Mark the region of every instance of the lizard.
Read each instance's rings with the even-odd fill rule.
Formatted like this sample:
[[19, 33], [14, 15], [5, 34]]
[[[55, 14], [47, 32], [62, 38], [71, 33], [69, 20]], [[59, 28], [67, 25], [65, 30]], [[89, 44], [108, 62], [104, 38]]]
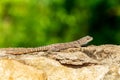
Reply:
[[52, 44], [47, 46], [38, 47], [34, 48], [1, 48], [0, 51], [5, 51], [5, 53], [10, 54], [23, 54], [28, 53], [39, 52], [43, 51], [50, 52], [58, 52], [58, 51], [70, 48], [78, 48], [85, 45], [89, 42], [93, 40], [94, 39], [90, 36], [87, 36], [83, 37], [77, 40], [71, 42], [61, 43]]

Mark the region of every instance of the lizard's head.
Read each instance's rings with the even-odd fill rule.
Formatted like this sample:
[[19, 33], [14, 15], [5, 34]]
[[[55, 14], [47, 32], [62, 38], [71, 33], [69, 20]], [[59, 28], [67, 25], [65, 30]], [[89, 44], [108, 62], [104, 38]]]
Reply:
[[89, 36], [84, 37], [82, 38], [85, 39], [86, 42], [89, 42], [93, 40], [93, 37]]
[[89, 42], [93, 40], [94, 39], [90, 36], [86, 36], [82, 38], [81, 37], [78, 41], [77, 39], [78, 43], [82, 46], [85, 45]]

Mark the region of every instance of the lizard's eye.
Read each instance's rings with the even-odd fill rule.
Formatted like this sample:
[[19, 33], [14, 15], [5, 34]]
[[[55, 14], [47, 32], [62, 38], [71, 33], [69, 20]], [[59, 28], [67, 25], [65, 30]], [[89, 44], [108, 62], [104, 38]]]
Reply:
[[86, 38], [88, 40], [91, 38]]

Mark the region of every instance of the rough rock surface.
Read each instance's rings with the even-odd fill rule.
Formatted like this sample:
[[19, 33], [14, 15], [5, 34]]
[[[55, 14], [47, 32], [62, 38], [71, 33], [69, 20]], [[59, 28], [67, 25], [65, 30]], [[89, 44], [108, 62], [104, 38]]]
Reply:
[[23, 63], [28, 64], [37, 68], [38, 69], [42, 69], [47, 73], [48, 79], [49, 80], [101, 80], [109, 70], [109, 66], [98, 65], [84, 66], [85, 67], [77, 66], [71, 66], [73, 65], [67, 66], [61, 65], [59, 62], [48, 58], [42, 57], [37, 57], [39, 58], [34, 57], [33, 59], [28, 58], [30, 59], [26, 59], [25, 55], [23, 59], [23, 56], [22, 58], [25, 62]]
[[[100, 46], [92, 46], [76, 48], [72, 48], [59, 52], [52, 52], [48, 54], [47, 52], [39, 52], [24, 54], [15, 55], [13, 54], [7, 54], [3, 51], [0, 52], [0, 58], [1, 56], [0, 63], [0, 80], [11, 80], [13, 77], [13, 80], [15, 80], [19, 79], [21, 76], [21, 80], [24, 76], [24, 80], [32, 80], [32, 75], [34, 78], [34, 80], [120, 80], [120, 46], [118, 45], [102, 45]], [[27, 75], [27, 79], [26, 77]], [[15, 79], [14, 78], [15, 76]]]
[[26, 65], [23, 64], [17, 61], [10, 59], [0, 59], [0, 80], [46, 80], [47, 78], [46, 79], [46, 74], [41, 70], [39, 70], [33, 67]]

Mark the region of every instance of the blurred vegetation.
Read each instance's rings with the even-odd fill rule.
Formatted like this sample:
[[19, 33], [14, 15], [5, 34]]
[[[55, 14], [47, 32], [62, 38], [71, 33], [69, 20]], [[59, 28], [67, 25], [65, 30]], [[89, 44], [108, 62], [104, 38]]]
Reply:
[[91, 43], [96, 44], [107, 44], [105, 43], [114, 44], [120, 44], [120, 1], [118, 0], [86, 0], [88, 1], [82, 0], [0, 0], [0, 47], [32, 47], [50, 44], [53, 43], [70, 41], [78, 39], [83, 36], [90, 35], [94, 37], [94, 41]]

